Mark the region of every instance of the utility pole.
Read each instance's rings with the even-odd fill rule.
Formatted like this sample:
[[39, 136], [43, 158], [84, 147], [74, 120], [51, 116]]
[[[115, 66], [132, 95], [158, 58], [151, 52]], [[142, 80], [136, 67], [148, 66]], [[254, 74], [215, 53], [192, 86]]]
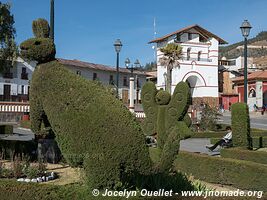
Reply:
[[50, 37], [54, 42], [54, 0], [51, 0], [50, 3]]

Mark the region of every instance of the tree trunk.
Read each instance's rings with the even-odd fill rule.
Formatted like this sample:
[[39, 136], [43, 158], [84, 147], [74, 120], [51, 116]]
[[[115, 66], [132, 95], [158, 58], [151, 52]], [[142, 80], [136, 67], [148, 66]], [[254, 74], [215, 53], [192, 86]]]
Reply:
[[166, 85], [167, 85], [166, 89], [171, 95], [171, 91], [172, 79], [171, 81], [172, 75], [172, 70], [168, 65], [167, 70], [167, 79], [166, 83], [167, 81]]

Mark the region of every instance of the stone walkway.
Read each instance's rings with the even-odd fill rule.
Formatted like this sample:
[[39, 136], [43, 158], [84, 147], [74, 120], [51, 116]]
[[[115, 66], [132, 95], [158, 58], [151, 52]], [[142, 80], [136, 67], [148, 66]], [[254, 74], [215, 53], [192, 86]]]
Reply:
[[216, 148], [213, 152], [209, 151], [206, 147], [206, 145], [211, 145], [210, 140], [209, 138], [188, 138], [190, 139], [182, 140], [180, 143], [180, 150], [185, 151], [197, 153], [200, 153], [209, 155], [213, 156], [218, 155], [220, 155], [219, 147]]

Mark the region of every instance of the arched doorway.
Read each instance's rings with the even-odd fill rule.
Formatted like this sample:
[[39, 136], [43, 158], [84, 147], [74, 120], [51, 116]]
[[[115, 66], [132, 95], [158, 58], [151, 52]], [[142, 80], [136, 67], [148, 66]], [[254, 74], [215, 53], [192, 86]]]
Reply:
[[191, 93], [191, 97], [194, 98], [194, 97], [198, 97], [198, 91], [199, 87], [203, 86], [203, 85], [200, 79], [198, 79], [200, 78], [194, 75], [191, 76], [189, 76], [186, 80], [186, 81], [189, 85]]

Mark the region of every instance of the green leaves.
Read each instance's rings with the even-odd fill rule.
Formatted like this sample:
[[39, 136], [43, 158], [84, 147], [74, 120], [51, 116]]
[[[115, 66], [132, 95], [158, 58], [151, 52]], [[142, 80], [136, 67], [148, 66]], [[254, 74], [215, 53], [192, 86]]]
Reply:
[[32, 26], [33, 33], [36, 38], [48, 38], [49, 36], [50, 28], [48, 22], [44, 19], [40, 18], [38, 19], [33, 21]]
[[8, 62], [15, 59], [17, 51], [17, 47], [15, 41], [14, 42], [16, 32], [14, 26], [14, 18], [12, 14], [10, 12], [10, 5], [8, 4], [2, 4], [0, 1], [0, 72], [4, 70], [8, 66]]

